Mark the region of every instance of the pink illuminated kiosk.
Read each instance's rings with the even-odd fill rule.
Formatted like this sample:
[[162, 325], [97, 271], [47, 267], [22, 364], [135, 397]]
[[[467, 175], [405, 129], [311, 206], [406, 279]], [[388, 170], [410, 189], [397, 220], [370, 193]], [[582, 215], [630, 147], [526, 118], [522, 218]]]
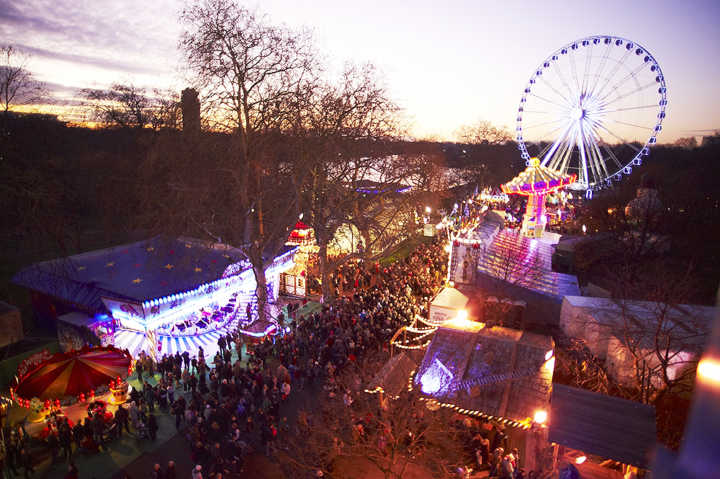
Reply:
[[529, 166], [522, 172], [508, 183], [501, 185], [502, 191], [507, 194], [518, 194], [528, 196], [527, 206], [521, 229], [522, 234], [531, 238], [542, 238], [547, 220], [545, 212], [545, 198], [548, 193], [561, 189], [575, 182], [577, 176], [573, 174], [563, 174], [557, 171], [540, 165], [540, 161], [536, 158], [531, 158]]

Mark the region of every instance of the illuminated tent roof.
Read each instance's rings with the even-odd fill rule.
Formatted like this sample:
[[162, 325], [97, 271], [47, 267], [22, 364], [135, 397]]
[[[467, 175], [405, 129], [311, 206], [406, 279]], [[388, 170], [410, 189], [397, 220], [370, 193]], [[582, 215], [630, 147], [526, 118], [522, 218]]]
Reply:
[[[34, 264], [19, 271], [13, 278], [14, 283], [77, 305], [88, 311], [104, 312], [105, 308], [101, 300], [101, 296], [139, 301], [165, 296], [184, 291], [221, 278], [229, 265], [243, 261], [244, 257], [240, 251], [227, 245], [213, 244], [190, 238], [171, 238], [159, 236], [150, 239]], [[284, 246], [280, 255], [293, 247]]]
[[653, 406], [554, 383], [552, 392], [549, 431], [550, 441], [605, 458], [641, 467], [648, 467], [650, 453], [656, 443], [656, 425], [655, 410]]
[[123, 378], [127, 377], [131, 359], [129, 355], [123, 351], [112, 347], [97, 347], [64, 353], [57, 353], [21, 378], [15, 390], [16, 394], [22, 398], [29, 399], [36, 397], [42, 400], [49, 399], [58, 399], [68, 396], [76, 396], [82, 393], [86, 394], [102, 385], [106, 385], [112, 380], [119, 376]]
[[535, 193], [543, 193], [569, 185], [575, 182], [577, 176], [573, 174], [563, 174], [557, 171], [540, 165], [540, 161], [536, 158], [532, 158], [530, 164], [526, 169], [513, 179], [507, 183], [501, 186], [503, 192], [507, 194], [514, 194], [531, 195]]
[[553, 246], [546, 243], [529, 238], [512, 229], [504, 229], [495, 236], [492, 243], [478, 260], [478, 272], [498, 280], [543, 294], [561, 298], [568, 295], [579, 296], [580, 292], [576, 276], [552, 271], [551, 261], [553, 252]]
[[480, 323], [467, 321], [469, 327], [440, 327], [432, 339], [414, 380], [426, 396], [468, 411], [478, 411], [486, 415], [518, 421], [533, 417], [536, 410], [547, 411], [550, 395], [554, 359], [547, 357], [554, 348], [552, 337], [501, 327], [486, 328]]

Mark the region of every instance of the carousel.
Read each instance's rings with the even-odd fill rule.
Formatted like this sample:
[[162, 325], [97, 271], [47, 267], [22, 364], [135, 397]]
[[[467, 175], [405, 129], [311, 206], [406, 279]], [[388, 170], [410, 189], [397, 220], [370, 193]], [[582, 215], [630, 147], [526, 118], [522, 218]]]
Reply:
[[545, 200], [547, 194], [561, 189], [576, 182], [576, 174], [564, 174], [557, 171], [540, 165], [539, 159], [532, 158], [528, 167], [516, 177], [509, 182], [501, 186], [503, 192], [508, 195], [515, 194], [523, 195], [528, 197], [526, 209], [522, 222], [521, 233], [525, 236], [532, 238], [541, 238], [545, 230], [547, 219]]
[[11, 389], [11, 398], [21, 406], [31, 410], [31, 420], [42, 420], [45, 415], [59, 411], [61, 407], [77, 403], [106, 403], [99, 400], [99, 396], [109, 392], [108, 401], [114, 404], [125, 402], [128, 390], [126, 379], [132, 370], [132, 359], [128, 352], [109, 346], [101, 346], [54, 354], [45, 358], [31, 368], [20, 368], [14, 385]]

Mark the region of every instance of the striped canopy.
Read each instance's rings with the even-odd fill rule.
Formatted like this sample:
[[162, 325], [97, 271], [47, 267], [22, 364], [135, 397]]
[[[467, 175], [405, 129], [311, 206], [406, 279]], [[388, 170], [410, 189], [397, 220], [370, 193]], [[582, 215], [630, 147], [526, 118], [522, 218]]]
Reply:
[[106, 385], [119, 376], [123, 378], [128, 377], [128, 369], [131, 363], [131, 357], [125, 352], [112, 347], [95, 347], [82, 350], [56, 354], [21, 378], [15, 391], [17, 396], [26, 399], [37, 397], [42, 400], [49, 399], [60, 399], [66, 396], [78, 396], [81, 392], [86, 394], [102, 385]]
[[555, 170], [540, 165], [540, 161], [536, 158], [532, 158], [528, 167], [512, 180], [505, 184], [501, 185], [502, 191], [507, 194], [513, 194], [532, 195], [538, 193], [546, 193], [552, 190], [558, 189], [576, 182], [576, 175], [572, 174], [563, 174]]

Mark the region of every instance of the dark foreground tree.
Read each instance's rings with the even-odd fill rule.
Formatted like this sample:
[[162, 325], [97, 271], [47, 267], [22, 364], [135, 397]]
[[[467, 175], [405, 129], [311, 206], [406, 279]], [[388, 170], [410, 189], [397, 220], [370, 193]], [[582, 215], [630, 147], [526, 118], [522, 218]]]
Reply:
[[456, 465], [468, 463], [464, 451], [467, 429], [446, 409], [430, 411], [420, 399], [418, 391], [403, 391], [397, 399], [358, 390], [357, 384], [367, 385], [379, 365], [370, 358], [361, 365], [342, 372], [342, 376], [331, 380], [323, 393], [324, 397], [315, 413], [301, 413], [298, 422], [298, 430], [287, 441], [288, 449], [275, 456], [288, 475], [313, 473], [321, 469], [325, 477], [347, 477], [354, 469], [370, 470], [374, 468], [387, 479], [401, 479], [411, 474], [432, 477], [456, 477]]

